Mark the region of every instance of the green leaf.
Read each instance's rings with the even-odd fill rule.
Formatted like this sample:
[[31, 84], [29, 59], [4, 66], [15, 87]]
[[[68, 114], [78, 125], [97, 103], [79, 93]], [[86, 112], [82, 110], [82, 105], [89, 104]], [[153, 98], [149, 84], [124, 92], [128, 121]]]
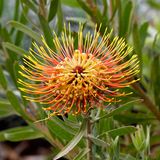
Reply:
[[112, 137], [114, 138], [118, 136], [121, 136], [135, 132], [137, 130], [136, 127], [129, 126], [126, 126], [122, 127], [108, 131], [108, 134]]
[[95, 3], [93, 2], [94, 7], [91, 7], [91, 5], [89, 5], [89, 1], [87, 4], [86, 1], [82, 0], [77, 0], [77, 1], [83, 10], [89, 15], [90, 15], [90, 16], [95, 23], [97, 23], [98, 27], [99, 26], [101, 25], [101, 29], [100, 27], [101, 32], [104, 32], [106, 28], [106, 25], [107, 21], [108, 21], [106, 16], [102, 16], [101, 12]]
[[157, 106], [160, 108], [160, 91], [159, 93], [160, 89], [160, 72], [157, 72], [157, 68], [160, 68], [160, 57], [159, 55], [155, 55], [153, 58], [151, 65], [151, 83], [153, 91], [154, 96], [154, 100]]
[[81, 160], [85, 157], [83, 156], [87, 156], [86, 155], [89, 151], [89, 149], [84, 149], [72, 160]]
[[76, 8], [80, 7], [77, 1], [75, 0], [70, 1], [72, 0], [61, 0], [62, 2], [62, 4], [67, 5], [71, 7], [78, 7]]
[[98, 146], [104, 147], [108, 147], [109, 145], [109, 144], [102, 140], [98, 138], [91, 135], [88, 136], [88, 137], [92, 142]]
[[[14, 83], [15, 85], [17, 83], [16, 80], [14, 73], [13, 64], [14, 63], [12, 59], [11, 58], [7, 58], [6, 61], [5, 65], [8, 72], [9, 72], [10, 76]], [[13, 53], [12, 52], [12, 54], [13, 54]]]
[[2, 16], [4, 5], [4, 0], [0, 0], [0, 18]]
[[7, 89], [7, 82], [4, 74], [3, 71], [2, 67], [0, 65], [0, 83], [4, 89]]
[[61, 0], [59, 0], [58, 7], [57, 15], [58, 21], [57, 25], [58, 29], [58, 34], [60, 34], [63, 28], [63, 15], [62, 11]]
[[152, 147], [152, 145], [156, 145], [159, 144], [160, 140], [160, 135], [158, 134], [156, 135], [152, 135], [150, 138], [151, 143], [150, 141]]
[[132, 133], [136, 131], [137, 130], [136, 127], [128, 126], [123, 126], [125, 127], [120, 127], [116, 129], [110, 130], [104, 133], [103, 133], [97, 137], [100, 137], [104, 135], [108, 134], [113, 138], [114, 138], [118, 136], [123, 136], [123, 135]]
[[120, 160], [136, 160], [138, 159], [128, 154], [120, 153]]
[[40, 36], [35, 32], [29, 28], [25, 25], [23, 25], [23, 24], [16, 21], [9, 21], [9, 24], [14, 27], [18, 30], [24, 33], [35, 40], [36, 41], [41, 44], [42, 44], [41, 37], [42, 36]]
[[136, 53], [140, 56], [142, 56], [138, 54], [141, 54], [142, 50], [140, 37], [138, 24], [135, 22], [133, 26], [133, 38], [134, 46]]
[[53, 119], [52, 117], [52, 121], [57, 125], [58, 125], [72, 135], [75, 135], [76, 134], [76, 130], [73, 128], [71, 128], [73, 127], [65, 124], [68, 123], [63, 121], [57, 117], [54, 117]]
[[139, 31], [140, 35], [141, 47], [142, 49], [144, 46], [145, 42], [147, 35], [148, 37], [148, 31], [147, 33], [149, 24], [148, 22], [144, 22], [140, 27]]
[[61, 140], [63, 140], [67, 141], [67, 142], [73, 138], [73, 135], [66, 131], [65, 128], [66, 127], [62, 127], [63, 123], [59, 126], [60, 125], [56, 125], [58, 124], [54, 122], [55, 121], [49, 120], [47, 123], [49, 129], [52, 134], [53, 134]]
[[85, 23], [88, 21], [86, 18], [78, 17], [66, 17], [66, 20], [70, 22], [74, 22], [79, 24], [80, 23], [84, 24]]
[[99, 120], [104, 118], [108, 118], [121, 113], [121, 112], [125, 111], [133, 106], [128, 104], [130, 104], [134, 102], [140, 102], [141, 101], [139, 98], [138, 100], [134, 100], [124, 104], [115, 109], [109, 113], [105, 114], [105, 115], [94, 120], [94, 122], [100, 121]]
[[128, 2], [124, 5], [121, 6], [123, 6], [122, 11], [123, 12], [119, 15], [121, 16], [120, 18], [119, 35], [121, 37], [127, 37], [128, 32], [130, 28], [132, 14], [133, 6], [132, 1], [126, 1]]
[[142, 74], [142, 49], [140, 36], [138, 24], [135, 22], [133, 26], [133, 36], [134, 50], [138, 56], [139, 61], [140, 63], [139, 62], [140, 72], [141, 76]]
[[155, 9], [160, 10], [160, 3], [154, 0], [147, 0], [148, 4]]
[[21, 0], [21, 4], [22, 3], [29, 7], [33, 12], [38, 13], [38, 9], [36, 5], [33, 0]]
[[2, 44], [4, 48], [8, 49], [22, 56], [24, 54], [28, 54], [28, 52], [21, 48], [16, 46], [16, 45], [13, 44], [8, 42], [3, 42]]
[[[111, 16], [109, 21], [112, 22], [113, 21], [115, 16], [116, 16], [116, 13], [121, 6], [121, 1], [119, 0], [115, 0], [110, 2], [113, 3], [109, 5], [112, 5], [113, 11], [112, 15]], [[102, 0], [104, 1], [106, 0]]]
[[6, 140], [14, 142], [25, 140], [29, 140], [43, 137], [40, 132], [34, 129], [29, 126], [25, 126], [27, 127], [18, 127], [10, 129], [5, 130], [1, 132], [0, 133], [0, 141], [2, 141]]
[[[19, 22], [24, 25], [26, 25], [27, 21], [26, 16], [27, 15], [29, 10], [28, 7], [25, 6], [23, 9], [23, 12], [21, 13]], [[21, 42], [22, 44], [22, 38], [23, 40], [24, 33], [20, 31], [17, 31], [15, 39], [15, 45], [20, 46]]]
[[9, 102], [10, 101], [4, 100], [0, 100], [0, 116], [1, 118], [4, 117], [14, 114], [15, 114], [15, 112], [13, 108]]
[[21, 1], [17, 0], [16, 0], [14, 12], [14, 18], [12, 19], [17, 20], [18, 20], [19, 14], [19, 5], [20, 3], [19, 2]]
[[79, 131], [71, 141], [52, 159], [55, 160], [56, 160], [64, 156], [74, 148], [80, 141], [84, 135], [86, 131], [87, 121], [85, 118], [82, 123], [81, 127]]
[[147, 123], [151, 123], [149, 122], [155, 120], [155, 117], [148, 115], [147, 116], [145, 112], [145, 114], [139, 113], [133, 114], [135, 113], [127, 113], [129, 112], [122, 114], [118, 114], [114, 116], [114, 119], [126, 125], [134, 124], [138, 124], [136, 123], [140, 124]]
[[103, 16], [106, 16], [108, 20], [108, 13], [107, 15], [108, 11], [108, 2], [105, 0], [103, 0], [103, 5], [104, 7], [103, 12]]
[[12, 91], [7, 91], [7, 96], [10, 102], [16, 111], [18, 113], [23, 114], [23, 110], [19, 102], [19, 101]]
[[58, 6], [58, 4], [59, 0], [52, 0], [50, 4], [49, 12], [48, 19], [49, 22], [54, 18], [57, 12]]
[[85, 4], [87, 3], [82, 0], [77, 0], [77, 1], [81, 8], [85, 11], [92, 17], [93, 15], [93, 13], [91, 9], [87, 4]]
[[77, 117], [76, 117], [73, 115], [68, 115], [68, 117], [63, 116], [63, 119], [66, 125], [75, 129], [79, 128], [80, 126], [79, 121], [78, 123]]
[[50, 45], [48, 46], [53, 48], [54, 46], [53, 41], [53, 37], [52, 32], [48, 23], [45, 18], [41, 15], [39, 13], [38, 17], [39, 15], [39, 19], [43, 32], [44, 36], [48, 45]]
[[[20, 3], [19, 2], [21, 1], [17, 0], [16, 1], [14, 8], [14, 15], [13, 20], [18, 21], [19, 17], [19, 10], [20, 6], [19, 8], [20, 4], [19, 6]], [[15, 30], [13, 27], [10, 32], [10, 34], [14, 34], [13, 33]]]
[[3, 40], [4, 41], [11, 42], [11, 39], [10, 34], [9, 34], [7, 29], [5, 28], [1, 28], [0, 33], [0, 35]]
[[25, 119], [30, 121], [30, 119], [25, 112], [22, 106], [17, 98], [12, 91], [7, 91], [7, 95], [8, 99], [13, 107], [14, 107], [15, 111], [21, 116]]

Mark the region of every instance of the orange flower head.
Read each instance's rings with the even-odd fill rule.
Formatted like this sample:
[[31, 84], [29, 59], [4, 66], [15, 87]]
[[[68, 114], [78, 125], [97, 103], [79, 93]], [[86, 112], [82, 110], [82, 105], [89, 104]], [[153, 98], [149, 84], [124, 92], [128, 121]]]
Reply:
[[94, 33], [88, 32], [83, 36], [83, 26], [80, 24], [78, 34], [78, 45], [75, 44], [75, 39], [72, 35], [69, 26], [67, 31], [65, 26], [60, 38], [54, 33], [53, 41], [55, 48], [51, 49], [47, 44], [44, 38], [42, 37], [43, 45], [39, 46], [35, 43], [33, 43], [35, 49], [30, 49], [29, 54], [24, 57], [24, 65], [21, 65], [21, 69], [19, 72], [22, 78], [17, 81], [21, 84], [20, 90], [28, 94], [24, 97], [28, 100], [41, 103], [45, 105], [44, 110], [51, 111], [51, 115], [62, 115], [69, 112], [73, 114], [83, 113], [83, 114], [87, 113], [89, 109], [100, 106], [105, 106], [103, 102], [108, 102], [108, 104], [119, 101], [118, 97], [124, 96], [128, 94], [121, 91], [121, 88], [127, 87], [137, 80], [133, 80], [133, 76], [139, 73], [137, 55], [129, 55], [133, 49], [125, 43], [124, 39], [116, 37], [112, 39], [111, 36], [112, 32], [108, 33], [106, 28], [104, 35], [100, 35], [100, 29], [95, 28]]

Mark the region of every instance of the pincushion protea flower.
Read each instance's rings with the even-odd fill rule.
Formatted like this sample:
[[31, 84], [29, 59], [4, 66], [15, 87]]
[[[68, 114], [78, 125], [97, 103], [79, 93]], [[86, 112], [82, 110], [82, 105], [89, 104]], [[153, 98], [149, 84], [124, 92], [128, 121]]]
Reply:
[[18, 80], [21, 85], [20, 90], [28, 94], [24, 97], [28, 100], [45, 104], [44, 109], [50, 111], [52, 115], [62, 115], [70, 112], [74, 114], [85, 113], [91, 108], [101, 106], [103, 107], [104, 102], [108, 102], [108, 104], [119, 101], [118, 97], [127, 95], [128, 93], [121, 92], [120, 89], [126, 87], [135, 82], [132, 77], [138, 73], [138, 61], [136, 55], [132, 55], [129, 60], [128, 57], [132, 50], [124, 41], [124, 39], [116, 37], [111, 41], [111, 32], [107, 34], [107, 28], [103, 36], [100, 35], [100, 31], [95, 27], [94, 33], [87, 32], [83, 37], [83, 26], [80, 25], [78, 33], [78, 43], [76, 48], [74, 47], [75, 43], [75, 39], [71, 34], [70, 27], [68, 27], [68, 31], [65, 26], [60, 39], [54, 34], [53, 42], [55, 47], [54, 51], [48, 46], [44, 38], [42, 37], [43, 46], [38, 46], [35, 42], [33, 44], [36, 50], [30, 49], [29, 55], [26, 55], [24, 59], [24, 65], [21, 65], [21, 69], [20, 73], [23, 78]]

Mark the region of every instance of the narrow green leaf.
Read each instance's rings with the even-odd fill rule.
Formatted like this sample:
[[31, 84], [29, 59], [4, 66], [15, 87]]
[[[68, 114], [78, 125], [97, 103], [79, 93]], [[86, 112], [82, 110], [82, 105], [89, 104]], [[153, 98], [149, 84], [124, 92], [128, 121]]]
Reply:
[[104, 32], [106, 28], [107, 18], [106, 16], [102, 16], [101, 12], [97, 6], [96, 4], [94, 8], [92, 7], [87, 3], [85, 2], [87, 1], [81, 0], [77, 0], [77, 1], [83, 10], [86, 11], [87, 14], [91, 16], [92, 20], [98, 24], [98, 26], [102, 24], [101, 28], [101, 32]]
[[59, 3], [58, 5], [59, 0], [52, 0], [50, 4], [49, 12], [48, 19], [49, 22], [54, 18], [57, 12], [58, 7]]
[[104, 135], [108, 134], [113, 138], [114, 138], [118, 136], [123, 136], [123, 135], [132, 133], [136, 131], [137, 130], [136, 127], [128, 126], [123, 126], [125, 127], [120, 127], [116, 129], [110, 130], [104, 133], [103, 133], [97, 137], [100, 137]]
[[140, 124], [147, 123], [147, 124], [151, 122], [150, 121], [156, 120], [155, 117], [148, 115], [140, 113], [137, 114], [136, 112], [136, 114], [132, 113], [128, 113], [128, 112], [124, 114], [120, 114], [114, 115], [114, 120], [116, 120], [126, 125], [134, 124], [138, 124], [136, 123]]
[[4, 5], [4, 0], [0, 0], [0, 18], [2, 16]]
[[36, 41], [41, 44], [42, 44], [41, 37], [42, 36], [40, 36], [35, 32], [29, 28], [25, 25], [23, 25], [23, 24], [16, 21], [10, 21], [9, 24], [14, 27], [18, 30], [24, 33], [35, 40]]
[[14, 83], [15, 85], [17, 82], [14, 72], [13, 63], [14, 63], [12, 57], [10, 57], [14, 54], [13, 53], [8, 55], [10, 55], [9, 59], [8, 57], [5, 64], [5, 65], [8, 72], [9, 72], [10, 76]]
[[63, 15], [62, 11], [61, 0], [59, 0], [58, 7], [57, 15], [58, 21], [57, 25], [58, 29], [58, 34], [60, 34], [63, 28]]
[[26, 114], [22, 106], [17, 98], [12, 91], [7, 91], [7, 95], [8, 99], [13, 107], [14, 107], [15, 111], [21, 116], [25, 119], [30, 121], [30, 119]]
[[130, 104], [134, 102], [140, 102], [141, 101], [139, 98], [138, 100], [134, 100], [124, 104], [115, 109], [109, 113], [108, 113], [105, 115], [94, 120], [96, 121], [93, 122], [99, 121], [99, 120], [104, 118], [108, 118], [121, 113], [121, 112], [125, 111], [133, 106], [128, 104]]
[[53, 134], [60, 139], [62, 139], [68, 142], [70, 140], [73, 138], [73, 135], [67, 132], [64, 128], [63, 126], [62, 128], [63, 123], [61, 126], [57, 125], [54, 121], [50, 120], [49, 120], [47, 124], [49, 129], [51, 132]]
[[123, 8], [121, 16], [122, 16], [120, 20], [121, 20], [122, 25], [121, 26], [121, 30], [119, 32], [119, 36], [122, 37], [126, 37], [127, 39], [127, 35], [130, 28], [131, 19], [132, 15], [133, 6], [132, 1], [128, 1], [125, 6], [123, 4]]
[[29, 140], [43, 137], [41, 133], [28, 126], [24, 127], [18, 127], [2, 131], [1, 133], [0, 131], [0, 141], [8, 140], [9, 141], [15, 142], [25, 140]]
[[8, 49], [22, 56], [23, 54], [27, 54], [28, 52], [21, 48], [16, 46], [16, 45], [13, 44], [8, 42], [3, 42], [2, 44], [4, 48]]
[[4, 117], [14, 114], [15, 114], [15, 112], [13, 108], [9, 102], [10, 101], [4, 100], [0, 100], [0, 116], [1, 118]]
[[158, 1], [154, 0], [147, 0], [148, 4], [155, 9], [160, 10], [160, 3]]
[[107, 15], [108, 9], [108, 2], [105, 0], [103, 0], [103, 5], [104, 7], [103, 12], [103, 16], [107, 16], [107, 20], [108, 18], [108, 13]]
[[150, 141], [152, 147], [152, 145], [154, 145], [159, 144], [160, 140], [160, 135], [158, 134], [156, 135], [152, 135], [150, 138], [151, 143]]
[[121, 0], [118, 6], [118, 23], [119, 27], [118, 25], [119, 31], [118, 29], [119, 35], [120, 35], [122, 31], [123, 25], [122, 20], [123, 22], [122, 16], [123, 18], [123, 12], [122, 3]]
[[[19, 2], [21, 1], [17, 0], [16, 1], [14, 8], [14, 15], [13, 20], [18, 21], [19, 17], [19, 10], [20, 6], [19, 8], [20, 4]], [[13, 27], [10, 32], [10, 34], [14, 34], [13, 33], [15, 30]]]
[[[71, 127], [73, 126], [70, 126], [66, 125], [64, 121], [63, 121], [57, 117], [53, 117], [55, 118], [52, 118], [52, 121], [57, 125], [58, 125], [72, 135], [75, 135], [76, 134], [76, 130]], [[66, 123], [67, 123], [67, 122], [66, 121]]]
[[21, 0], [21, 4], [22, 3], [29, 7], [33, 12], [38, 13], [38, 9], [35, 3], [33, 2], [35, 1], [29, 0]]
[[23, 114], [23, 110], [19, 102], [19, 101], [12, 91], [7, 91], [7, 96], [10, 102], [16, 111], [18, 113]]
[[70, 22], [74, 22], [79, 24], [80, 23], [84, 24], [85, 23], [88, 21], [86, 18], [76, 17], [66, 17], [66, 20]]
[[77, 1], [82, 9], [83, 9], [92, 17], [93, 16], [93, 12], [92, 12], [91, 8], [88, 8], [90, 7], [86, 4], [87, 3], [82, 0], [77, 0]]
[[160, 91], [159, 93], [160, 89], [160, 72], [157, 72], [157, 68], [160, 68], [160, 57], [159, 55], [155, 55], [153, 58], [151, 65], [151, 83], [153, 91], [154, 97], [155, 102], [158, 107], [160, 108]]
[[120, 160], [136, 160], [138, 159], [128, 154], [122, 153], [120, 153]]
[[147, 33], [149, 24], [148, 22], [144, 22], [140, 27], [139, 31], [140, 33], [141, 49], [142, 47], [143, 49], [145, 42], [146, 38], [148, 35], [148, 31]]
[[68, 115], [67, 119], [64, 115], [63, 118], [63, 119], [66, 125], [68, 126], [76, 129], [80, 127], [80, 125], [77, 119], [78, 118], [74, 118], [76, 117], [72, 115]]
[[[114, 7], [113, 8], [113, 12], [109, 21], [112, 22], [112, 21], [116, 15], [116, 13], [121, 5], [121, 4], [120, 0], [113, 1], [115, 2], [115, 5], [113, 5]], [[112, 0], [111, 2], [113, 2]], [[104, 1], [105, 1], [106, 0], [104, 0]], [[110, 5], [111, 5], [111, 4], [110, 3]], [[120, 26], [119, 27], [120, 29]]]
[[0, 83], [4, 89], [7, 89], [7, 82], [4, 74], [3, 71], [2, 67], [0, 65]]
[[109, 144], [102, 140], [96, 137], [89, 135], [88, 137], [92, 142], [98, 146], [104, 147], [108, 147], [109, 145]]
[[142, 49], [140, 36], [138, 24], [135, 22], [133, 26], [133, 36], [134, 50], [138, 56], [138, 57], [140, 64], [139, 62], [140, 71], [141, 76], [142, 74], [142, 61], [143, 63], [142, 58]]
[[13, 19], [17, 21], [19, 16], [19, 5], [20, 3], [19, 2], [21, 1], [17, 0], [16, 1], [14, 9], [14, 18]]
[[41, 15], [39, 13], [38, 17], [39, 15], [39, 19], [43, 32], [44, 36], [48, 45], [53, 48], [54, 46], [53, 41], [53, 37], [52, 32], [48, 23], [45, 18]]
[[76, 8], [80, 7], [77, 1], [75, 0], [74, 1], [68, 0], [61, 0], [62, 2], [62, 4], [67, 5], [71, 7], [78, 7]]
[[123, 29], [121, 34], [120, 32], [120, 36], [123, 36], [127, 38], [127, 36], [129, 33], [128, 34], [131, 24], [130, 25], [131, 21], [133, 6], [132, 1], [128, 1], [128, 2], [125, 7], [124, 9], [123, 16]]
[[81, 127], [79, 131], [71, 141], [52, 159], [55, 160], [56, 160], [64, 156], [74, 148], [80, 141], [84, 135], [86, 131], [87, 120], [85, 118], [82, 123]]
[[133, 26], [133, 37], [134, 47], [137, 54], [141, 54], [142, 51], [140, 50], [142, 50], [140, 38], [139, 29], [138, 24], [135, 22]]
[[[24, 25], [26, 25], [27, 21], [26, 16], [27, 15], [29, 10], [28, 7], [24, 6], [26, 7], [23, 7], [23, 12], [21, 13], [19, 22]], [[15, 45], [20, 46], [20, 44], [24, 41], [22, 41], [24, 34], [24, 33], [18, 30], [16, 34], [15, 41]]]
[[3, 40], [3, 41], [10, 42], [11, 42], [11, 39], [10, 34], [9, 34], [7, 29], [5, 28], [1, 28], [0, 33], [0, 35]]
[[86, 155], [89, 151], [89, 149], [84, 149], [72, 160], [82, 160]]

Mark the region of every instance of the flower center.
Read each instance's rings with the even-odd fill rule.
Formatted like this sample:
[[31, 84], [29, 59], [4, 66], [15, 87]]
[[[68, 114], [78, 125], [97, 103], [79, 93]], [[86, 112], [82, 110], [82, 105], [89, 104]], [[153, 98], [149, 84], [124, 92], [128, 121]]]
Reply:
[[83, 73], [84, 69], [80, 66], [76, 66], [73, 71], [73, 73], [78, 73], [79, 74]]
[[94, 89], [93, 88], [99, 84], [99, 80], [97, 78], [98, 76], [96, 75], [100, 72], [101, 68], [101, 61], [97, 59], [91, 54], [82, 53], [78, 50], [75, 50], [72, 58], [67, 57], [67, 58], [63, 59], [65, 60], [58, 65], [57, 65], [56, 69], [58, 69], [58, 74], [59, 78], [56, 79], [57, 84], [61, 84], [61, 87], [59, 87], [59, 92], [67, 97], [68, 94], [71, 97], [80, 98], [84, 96], [86, 97], [88, 96], [90, 91]]

